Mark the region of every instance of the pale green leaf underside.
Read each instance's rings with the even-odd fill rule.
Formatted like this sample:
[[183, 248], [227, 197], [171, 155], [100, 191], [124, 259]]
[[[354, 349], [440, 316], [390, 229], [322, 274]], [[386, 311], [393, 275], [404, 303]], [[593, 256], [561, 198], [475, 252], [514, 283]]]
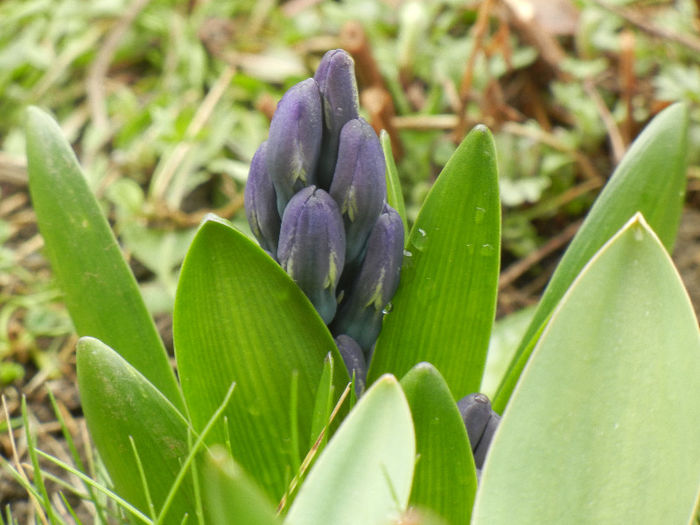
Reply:
[[439, 370], [456, 399], [479, 389], [495, 310], [500, 256], [500, 208], [494, 145], [490, 131], [479, 125], [465, 138], [441, 173], [422, 207], [409, 238], [403, 262], [399, 287], [392, 301], [393, 307], [385, 319], [375, 350], [368, 376], [369, 383], [385, 372], [401, 377], [418, 362], [430, 362]]
[[[223, 399], [232, 382], [237, 384], [232, 400], [224, 414], [229, 426], [225, 432], [223, 423], [213, 430], [209, 443], [222, 443], [230, 437], [234, 458], [264, 489], [273, 500], [279, 500], [308, 449], [316, 390], [320, 381], [325, 356], [331, 351], [336, 363], [343, 363], [330, 334], [311, 304], [298, 287], [272, 259], [244, 235], [218, 220], [207, 220], [200, 228], [184, 261], [177, 290], [174, 315], [174, 341], [179, 374], [193, 426], [200, 431]], [[349, 381], [344, 366], [335, 366], [333, 382], [337, 396]]]
[[388, 375], [379, 379], [363, 396], [342, 424], [310, 471], [287, 515], [284, 525], [385, 525], [398, 517], [405, 509], [409, 498], [415, 458], [415, 441], [410, 411], [407, 401], [396, 379]]
[[592, 259], [564, 297], [540, 339], [507, 408], [487, 458], [474, 512], [476, 525], [563, 523], [634, 524], [688, 523], [694, 506], [700, 475], [700, 440], [697, 435], [700, 418], [700, 335], [690, 302], [663, 246], [639, 214]]
[[687, 107], [680, 102], [664, 110], [649, 124], [634, 142], [595, 203], [560, 262], [540, 302], [532, 320], [493, 402], [494, 410], [502, 412], [529, 356], [530, 343], [582, 268], [603, 244], [636, 212], [642, 212], [669, 252], [674, 245], [682, 208], [686, 182], [688, 113]]

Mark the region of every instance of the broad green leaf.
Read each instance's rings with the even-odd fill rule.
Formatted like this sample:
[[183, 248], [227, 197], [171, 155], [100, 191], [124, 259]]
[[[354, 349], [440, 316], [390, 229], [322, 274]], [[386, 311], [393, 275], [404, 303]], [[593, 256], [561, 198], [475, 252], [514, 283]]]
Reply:
[[363, 396], [341, 425], [309, 473], [287, 515], [284, 525], [385, 525], [404, 511], [408, 502], [415, 459], [415, 439], [409, 406], [397, 380], [392, 376], [386, 375], [379, 379]]
[[261, 490], [232, 459], [223, 447], [216, 446], [207, 457], [202, 478], [204, 491], [203, 490], [204, 508], [210, 523], [215, 524], [237, 523], [248, 525], [278, 525], [282, 522], [277, 518], [274, 505]]
[[561, 301], [540, 339], [507, 408], [486, 460], [474, 512], [474, 524], [611, 523], [690, 523], [697, 493], [700, 469], [700, 441], [697, 428], [700, 421], [700, 334], [690, 301], [664, 247], [641, 216], [637, 215], [590, 261]]
[[[221, 221], [209, 219], [202, 224], [183, 263], [175, 302], [174, 319], [174, 340], [179, 374], [192, 423], [196, 430], [201, 430], [221, 401], [232, 382], [236, 382], [236, 392], [225, 413], [228, 425], [221, 424], [214, 429], [208, 443], [223, 443], [230, 438], [234, 458], [275, 501], [281, 497], [307, 451], [311, 431], [316, 389], [320, 381], [326, 356], [330, 351], [336, 364], [343, 362], [326, 327], [300, 289], [275, 262], [247, 237]], [[333, 383], [337, 397], [349, 380], [345, 367], [335, 365]]]
[[385, 158], [386, 170], [387, 200], [388, 204], [398, 212], [402, 220], [404, 228], [404, 234], [408, 241], [408, 222], [407, 224], [405, 205], [399, 175], [393, 154], [391, 144], [391, 139], [388, 133], [383, 129], [380, 134], [380, 140]]
[[459, 146], [435, 183], [422, 207], [409, 238], [401, 272], [401, 282], [392, 302], [391, 312], [386, 316], [373, 356], [368, 376], [369, 384], [386, 371], [401, 377], [418, 362], [430, 362], [440, 371], [456, 399], [475, 391], [479, 388], [495, 311], [500, 255], [500, 209], [493, 137], [484, 126], [476, 126]]
[[[91, 437], [107, 469], [118, 494], [147, 514], [152, 515], [160, 509], [180, 469], [180, 462], [188, 454], [187, 422], [173, 404], [138, 371], [113, 350], [97, 339], [86, 337], [80, 339], [77, 349], [77, 373], [82, 405]], [[193, 516], [194, 498], [191, 479], [187, 478], [181, 487], [168, 515], [168, 523], [179, 523], [186, 512]], [[146, 482], [146, 490], [140, 473], [139, 462]], [[149, 498], [154, 508], [149, 510]], [[132, 447], [131, 438], [136, 450]]]
[[614, 233], [619, 230], [634, 213], [640, 212], [646, 217], [666, 248], [670, 252], [674, 244], [682, 210], [685, 187], [687, 147], [688, 111], [684, 104], [678, 102], [657, 115], [633, 143], [595, 203], [561, 260], [545, 291], [532, 320], [493, 402], [494, 411], [502, 412], [520, 375], [534, 345], [530, 344], [570, 285], [587, 262]]
[[477, 487], [476, 471], [466, 429], [456, 404], [444, 380], [437, 370], [429, 363], [419, 363], [400, 381], [410, 407], [415, 431], [418, 460], [415, 469], [410, 502], [411, 506], [430, 510], [441, 516], [451, 525], [468, 524]]
[[40, 109], [32, 107], [27, 110], [26, 141], [30, 192], [39, 227], [45, 242], [45, 252], [63, 292], [65, 301], [77, 331], [80, 335], [98, 338], [117, 351], [180, 409], [184, 408], [182, 397], [162, 342], [140, 294], [135, 279], [121, 253], [115, 238], [94, 196], [90, 190], [75, 156], [55, 121]]

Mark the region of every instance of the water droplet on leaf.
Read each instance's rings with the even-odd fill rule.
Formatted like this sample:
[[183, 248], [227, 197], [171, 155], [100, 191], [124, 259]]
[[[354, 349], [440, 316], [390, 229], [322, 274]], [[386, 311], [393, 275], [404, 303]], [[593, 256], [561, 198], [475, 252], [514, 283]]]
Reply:
[[489, 244], [485, 244], [481, 246], [480, 251], [480, 255], [485, 256], [490, 256], [494, 254], [495, 250], [493, 246]]
[[425, 249], [427, 242], [427, 235], [424, 230], [419, 228], [417, 231], [418, 234], [412, 237], [412, 243], [414, 247], [420, 251], [422, 251]]

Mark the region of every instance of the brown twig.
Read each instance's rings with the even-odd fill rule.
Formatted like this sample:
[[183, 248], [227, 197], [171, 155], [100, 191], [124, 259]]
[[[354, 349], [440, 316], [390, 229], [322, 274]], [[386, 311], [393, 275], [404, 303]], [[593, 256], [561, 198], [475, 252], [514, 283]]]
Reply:
[[378, 134], [382, 129], [387, 131], [391, 140], [392, 150], [395, 157], [399, 160], [403, 155], [403, 146], [397, 131], [393, 125], [392, 120], [395, 115], [395, 110], [392, 97], [386, 86], [371, 49], [370, 43], [362, 26], [357, 22], [348, 22], [342, 28], [340, 38], [341, 46], [353, 56], [356, 71], [361, 90], [361, 103], [368, 111], [371, 124]]
[[378, 66], [374, 58], [369, 41], [361, 24], [355, 21], [350, 21], [343, 26], [340, 35], [340, 44], [346, 51], [352, 55], [355, 62], [355, 67], [359, 83], [364, 87], [374, 87], [386, 89], [384, 81]]
[[607, 131], [612, 150], [614, 164], [618, 164], [624, 155], [626, 147], [619, 128], [616, 123], [614, 118], [607, 107], [604, 101], [598, 92], [592, 79], [586, 78], [583, 83], [584, 90], [589, 97], [593, 100], [599, 115]]
[[467, 60], [460, 84], [459, 93], [460, 106], [458, 113], [458, 122], [453, 133], [453, 139], [456, 142], [462, 139], [465, 134], [468, 125], [467, 118], [467, 104], [469, 100], [477, 57], [482, 50], [483, 42], [487, 32], [489, 17], [494, 5], [495, 0], [484, 0], [478, 8], [477, 17], [476, 21], [472, 29], [473, 45]]

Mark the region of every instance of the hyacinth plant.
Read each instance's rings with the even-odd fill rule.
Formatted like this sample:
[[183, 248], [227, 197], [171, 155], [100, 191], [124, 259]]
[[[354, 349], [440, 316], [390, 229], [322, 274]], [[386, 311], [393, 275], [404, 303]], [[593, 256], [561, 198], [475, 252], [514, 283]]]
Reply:
[[[253, 158], [246, 195], [247, 214], [257, 242], [215, 216], [203, 221], [183, 263], [177, 288], [173, 325], [177, 378], [133, 277], [70, 148], [53, 120], [36, 107], [27, 112], [27, 151], [31, 193], [46, 249], [79, 335], [77, 360], [80, 395], [92, 440], [109, 475], [110, 496], [125, 520], [146, 523], [336, 524], [437, 523], [690, 523], [700, 485], [700, 335], [692, 307], [669, 257], [679, 222], [685, 188], [687, 109], [682, 103], [666, 108], [640, 135], [612, 176], [560, 262], [508, 366], [498, 367], [499, 352], [489, 351], [497, 296], [500, 246], [500, 210], [495, 149], [489, 130], [479, 125], [466, 136], [440, 174], [408, 234], [398, 180], [386, 135], [379, 140], [359, 114], [352, 61], [343, 51], [331, 51], [323, 58], [314, 78], [294, 86], [281, 100], [267, 139]], [[491, 390], [494, 411], [480, 388], [501, 383]], [[36, 498], [49, 502], [42, 484], [35, 489]]]

